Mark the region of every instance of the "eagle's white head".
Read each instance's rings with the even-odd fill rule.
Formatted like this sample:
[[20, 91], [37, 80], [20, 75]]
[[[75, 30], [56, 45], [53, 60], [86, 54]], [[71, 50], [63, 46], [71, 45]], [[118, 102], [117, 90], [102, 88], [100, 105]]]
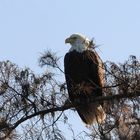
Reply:
[[65, 40], [65, 43], [70, 43], [71, 47], [69, 51], [70, 52], [74, 50], [76, 50], [78, 52], [83, 52], [83, 51], [91, 49], [89, 46], [90, 44], [90, 40], [88, 38], [83, 35], [79, 34], [72, 34], [70, 37]]

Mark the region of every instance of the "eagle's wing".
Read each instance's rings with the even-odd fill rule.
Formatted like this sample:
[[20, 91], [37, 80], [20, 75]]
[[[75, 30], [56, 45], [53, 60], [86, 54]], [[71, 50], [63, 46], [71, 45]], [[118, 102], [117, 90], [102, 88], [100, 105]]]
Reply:
[[103, 81], [102, 77], [104, 77], [104, 74], [101, 67], [103, 64], [101, 60], [97, 54], [93, 52], [89, 51], [86, 51], [82, 53], [79, 53], [75, 51], [66, 53], [64, 61], [65, 73], [66, 80], [69, 96], [71, 101], [74, 102], [77, 100], [80, 102], [81, 102], [81, 106], [80, 106], [76, 108], [81, 118], [86, 124], [90, 124], [96, 120], [97, 120], [100, 122], [105, 118], [104, 115], [105, 114], [100, 104], [98, 103], [91, 103], [86, 101], [92, 97], [101, 96], [102, 96], [102, 91]]

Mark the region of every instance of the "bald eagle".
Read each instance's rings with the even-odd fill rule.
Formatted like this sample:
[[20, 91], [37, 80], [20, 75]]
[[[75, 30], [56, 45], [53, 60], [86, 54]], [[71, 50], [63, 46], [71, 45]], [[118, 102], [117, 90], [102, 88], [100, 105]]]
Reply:
[[90, 125], [96, 122], [100, 123], [103, 122], [106, 116], [104, 111], [102, 107], [102, 103], [96, 102], [92, 102], [88, 101], [92, 98], [95, 98], [101, 96], [103, 96], [102, 88], [104, 85], [104, 72], [103, 63], [102, 61], [96, 52], [92, 47], [91, 41], [89, 39], [84, 36], [80, 34], [74, 34], [65, 40], [65, 43], [70, 43], [71, 47], [68, 53], [66, 53], [64, 60], [64, 65], [66, 82], [69, 95], [69, 98], [72, 103], [76, 103], [80, 104], [76, 107], [76, 109], [79, 115], [85, 124]]

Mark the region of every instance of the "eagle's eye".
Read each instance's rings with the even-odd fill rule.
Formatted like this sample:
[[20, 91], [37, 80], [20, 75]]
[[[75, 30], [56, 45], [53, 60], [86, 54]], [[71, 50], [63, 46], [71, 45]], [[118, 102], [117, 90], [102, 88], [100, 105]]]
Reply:
[[72, 40], [76, 40], [78, 38], [76, 37], [71, 37]]

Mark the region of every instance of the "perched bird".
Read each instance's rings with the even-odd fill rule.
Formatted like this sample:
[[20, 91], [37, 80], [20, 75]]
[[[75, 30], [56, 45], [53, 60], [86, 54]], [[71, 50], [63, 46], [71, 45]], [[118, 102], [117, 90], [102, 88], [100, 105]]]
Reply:
[[74, 34], [65, 40], [65, 43], [70, 43], [71, 47], [68, 53], [66, 53], [64, 60], [64, 65], [66, 82], [69, 95], [69, 98], [72, 103], [78, 103], [78, 105], [76, 108], [77, 111], [82, 120], [88, 125], [90, 125], [96, 122], [100, 123], [104, 121], [106, 115], [102, 107], [102, 103], [96, 102], [91, 102], [92, 97], [93, 99], [97, 97], [103, 96], [102, 88], [104, 85], [104, 68], [102, 60], [100, 58], [94, 48], [95, 46], [91, 40], [80, 34]]

